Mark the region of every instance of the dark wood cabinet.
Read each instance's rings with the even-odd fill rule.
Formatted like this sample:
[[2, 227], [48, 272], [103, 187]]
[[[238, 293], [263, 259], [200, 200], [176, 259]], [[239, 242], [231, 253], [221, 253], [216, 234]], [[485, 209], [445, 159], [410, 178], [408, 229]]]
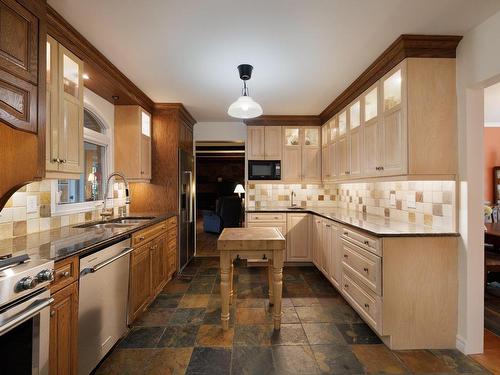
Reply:
[[68, 375], [77, 374], [77, 362], [78, 308], [78, 282], [74, 282], [51, 295], [55, 299], [51, 306], [50, 317], [49, 371], [50, 375]]
[[152, 290], [155, 295], [160, 293], [166, 282], [168, 274], [168, 251], [166, 238], [166, 234], [161, 234], [157, 239], [153, 241], [150, 249], [151, 259], [151, 268]]
[[130, 267], [130, 278], [129, 301], [129, 324], [139, 315], [149, 302], [151, 294], [151, 273], [150, 244], [147, 243], [134, 249], [132, 253]]

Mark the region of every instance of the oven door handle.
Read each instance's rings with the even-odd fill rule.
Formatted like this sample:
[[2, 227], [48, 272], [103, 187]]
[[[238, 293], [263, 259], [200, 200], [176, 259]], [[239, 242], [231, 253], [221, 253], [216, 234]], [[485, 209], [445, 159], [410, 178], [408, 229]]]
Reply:
[[37, 301], [28, 308], [8, 319], [4, 323], [0, 325], [0, 336], [16, 326], [31, 318], [47, 307], [54, 302], [54, 298], [46, 298]]

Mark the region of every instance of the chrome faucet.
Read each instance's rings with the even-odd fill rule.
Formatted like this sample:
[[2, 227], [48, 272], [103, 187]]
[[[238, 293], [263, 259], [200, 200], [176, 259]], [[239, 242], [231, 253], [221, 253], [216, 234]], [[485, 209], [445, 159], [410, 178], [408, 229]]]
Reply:
[[124, 182], [125, 186], [125, 193], [126, 199], [125, 203], [130, 204], [129, 184], [127, 179], [126, 178], [123, 173], [119, 172], [112, 172], [108, 177], [105, 185], [104, 194], [104, 206], [100, 215], [104, 218], [102, 219], [109, 217], [113, 215], [113, 211], [109, 212], [107, 209], [107, 201], [109, 197], [108, 195], [109, 193], [109, 187], [110, 181], [113, 177], [117, 176], [122, 178]]
[[295, 195], [296, 197], [296, 193], [292, 190], [290, 196], [291, 203], [290, 207], [293, 207], [297, 205], [293, 203], [293, 199]]

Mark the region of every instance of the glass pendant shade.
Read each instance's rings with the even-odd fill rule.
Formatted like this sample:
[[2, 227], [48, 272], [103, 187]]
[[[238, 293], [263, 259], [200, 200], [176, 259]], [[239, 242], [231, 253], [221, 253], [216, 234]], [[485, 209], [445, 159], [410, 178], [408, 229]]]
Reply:
[[254, 118], [260, 116], [263, 112], [262, 107], [249, 96], [245, 95], [239, 97], [236, 101], [229, 106], [228, 113], [231, 117], [239, 118], [244, 119]]

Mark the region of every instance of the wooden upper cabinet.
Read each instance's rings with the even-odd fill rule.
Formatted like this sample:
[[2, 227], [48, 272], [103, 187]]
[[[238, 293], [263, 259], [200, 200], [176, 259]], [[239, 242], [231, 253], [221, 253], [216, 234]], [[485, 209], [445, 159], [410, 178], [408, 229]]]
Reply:
[[247, 126], [247, 160], [282, 160], [282, 148], [281, 144], [282, 140], [281, 126]]
[[248, 160], [265, 160], [265, 127], [261, 126], [247, 126], [247, 156]]
[[321, 182], [321, 132], [319, 127], [303, 127], [302, 130], [303, 135], [302, 148], [302, 179], [307, 182]]
[[284, 126], [282, 130], [283, 138], [283, 162], [282, 168], [283, 180], [289, 182], [320, 182], [322, 174], [321, 155], [322, 155], [321, 136], [321, 128], [318, 126]]
[[348, 141], [347, 137], [348, 131], [347, 117], [348, 113], [346, 109], [338, 115], [338, 129], [336, 154], [338, 170], [338, 177], [342, 179], [348, 177], [350, 173], [349, 168], [350, 163], [349, 160], [349, 154]]
[[363, 129], [361, 115], [361, 101], [357, 99], [349, 108], [348, 124], [349, 124], [348, 138], [349, 142], [349, 177], [357, 177], [361, 176], [362, 170], [362, 157], [363, 141], [362, 137], [363, 135]]
[[122, 172], [129, 180], [139, 182], [148, 182], [151, 178], [151, 135], [152, 131], [151, 122], [151, 115], [139, 106], [135, 105], [117, 105], [115, 108], [115, 143], [114, 147], [115, 151], [115, 169]]
[[27, 9], [14, 0], [0, 0], [0, 120], [12, 127], [36, 133], [38, 121], [38, 88], [39, 28], [39, 19]]
[[283, 129], [283, 151], [282, 174], [282, 180], [290, 182], [301, 181], [302, 179], [302, 148], [301, 143], [302, 139], [300, 127], [293, 127], [285, 126]]
[[282, 149], [281, 144], [282, 140], [281, 131], [281, 126], [264, 126], [264, 155], [266, 160], [282, 160]]
[[46, 163], [47, 178], [71, 178], [78, 179], [83, 171], [84, 161], [83, 119], [83, 61], [48, 35], [46, 46], [47, 69], [46, 74]]
[[365, 92], [362, 97], [362, 103], [364, 118], [363, 141], [364, 139], [363, 156], [363, 176], [374, 176], [379, 173], [382, 158], [381, 153], [383, 145], [381, 141], [381, 122], [379, 114], [380, 112], [380, 94], [379, 85], [377, 84]]

